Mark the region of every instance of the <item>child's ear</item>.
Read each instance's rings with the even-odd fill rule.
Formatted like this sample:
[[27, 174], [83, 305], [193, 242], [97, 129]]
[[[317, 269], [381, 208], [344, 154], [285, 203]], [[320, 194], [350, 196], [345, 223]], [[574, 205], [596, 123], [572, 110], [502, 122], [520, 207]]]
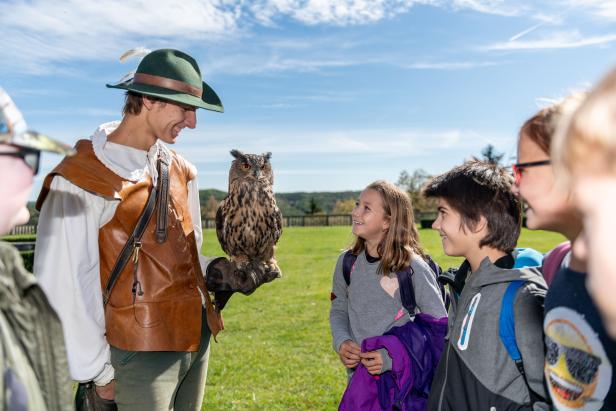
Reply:
[[488, 226], [487, 219], [486, 220], [485, 216], [481, 215], [479, 219], [475, 225], [472, 230], [474, 233], [478, 233], [485, 229], [486, 231], [487, 229], [487, 224]]
[[383, 225], [382, 227], [383, 231], [388, 230], [390, 226], [390, 220], [387, 216], [384, 220]]

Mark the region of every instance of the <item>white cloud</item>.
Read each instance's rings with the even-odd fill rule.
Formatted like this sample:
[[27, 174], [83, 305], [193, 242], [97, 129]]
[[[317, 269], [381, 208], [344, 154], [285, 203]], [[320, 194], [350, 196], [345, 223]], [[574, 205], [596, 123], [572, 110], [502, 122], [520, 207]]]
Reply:
[[[416, 4], [458, 10], [462, 9], [491, 14], [516, 15], [523, 9], [515, 3], [502, 0], [258, 0], [250, 2], [239, 0], [113, 0], [102, 2], [91, 0], [3, 0], [2, 10], [11, 12], [0, 13], [0, 36], [3, 40], [3, 56], [0, 66], [36, 74], [76, 74], [62, 67], [65, 62], [116, 60], [127, 49], [139, 46], [154, 48], [175, 45], [179, 47], [194, 47], [206, 45], [211, 49], [237, 40], [242, 51], [246, 53], [246, 38], [254, 38], [252, 32], [257, 25], [274, 25], [286, 18], [307, 25], [343, 26], [369, 24], [406, 13]], [[266, 64], [256, 64], [252, 71], [316, 70], [322, 67], [336, 67], [351, 64], [343, 58], [333, 59], [328, 55], [318, 60], [289, 58], [283, 55], [266, 58]], [[287, 50], [316, 50], [311, 40], [303, 38], [286, 41], [278, 40], [275, 49], [283, 53]], [[357, 45], [331, 42], [339, 50]]]
[[27, 111], [31, 115], [35, 115], [54, 116], [56, 117], [61, 116], [72, 117], [77, 115], [81, 116], [96, 117], [104, 117], [117, 118], [119, 114], [117, 110], [102, 109], [96, 108], [90, 108], [84, 107], [74, 108], [66, 107], [62, 109], [59, 108], [55, 109], [35, 109]]
[[256, 19], [264, 25], [273, 25], [277, 17], [284, 15], [288, 16], [307, 25], [328, 24], [343, 26], [349, 25], [371, 23], [406, 12], [416, 3], [430, 3], [430, 1], [404, 0], [340, 0], [336, 1], [320, 0], [261, 0], [251, 4], [250, 9]]
[[604, 19], [612, 21], [616, 20], [616, 2], [607, 0], [567, 0], [566, 3], [573, 7], [587, 10], [591, 14], [602, 19]]
[[504, 0], [452, 0], [451, 3], [454, 8], [459, 9], [469, 9], [477, 12], [505, 16], [516, 16], [521, 14], [528, 8], [521, 2], [508, 2]]
[[86, 60], [116, 59], [124, 51], [135, 46], [136, 38], [150, 38], [150, 47], [164, 44], [165, 40], [178, 36], [187, 39], [213, 40], [237, 29], [236, 21], [241, 13], [238, 6], [223, 0], [184, 0], [180, 3], [174, 1], [112, 0], [101, 2], [89, 0], [70, 0], [49, 2], [44, 0], [24, 1], [14, 0], [3, 2], [2, 8], [4, 12], [0, 13], [0, 36], [3, 40], [3, 56], [10, 56], [9, 60], [3, 57], [1, 64], [22, 65], [24, 70], [45, 72], [45, 63]]
[[[5, 0], [1, 8], [11, 13], [0, 13], [0, 38], [4, 39], [0, 69], [40, 75], [80, 76], [76, 61], [114, 61], [127, 49], [142, 45], [151, 48], [174, 46], [181, 48], [207, 49], [206, 74], [266, 75], [288, 72], [325, 72], [337, 68], [370, 64], [385, 64], [416, 70], [463, 70], [502, 64], [490, 61], [424, 61], [405, 64], [396, 56], [381, 57], [359, 52], [363, 46], [362, 39], [336, 34], [289, 38], [261, 38], [255, 34], [257, 25], [275, 25], [289, 19], [304, 25], [344, 26], [370, 24], [406, 13], [418, 4], [450, 10], [469, 10], [479, 13], [507, 16], [525, 16], [540, 22], [511, 36], [509, 41], [490, 44], [479, 49], [486, 50], [523, 50], [580, 47], [612, 43], [616, 35], [606, 34], [584, 37], [576, 31], [556, 32], [536, 38], [543, 26], [563, 23], [564, 14], [571, 10], [578, 10], [616, 20], [616, 3], [597, 0], [562, 0], [558, 4], [502, 0], [257, 0], [249, 2], [242, 0], [184, 0], [180, 2], [169, 0], [111, 0], [102, 3], [91, 0], [60, 0], [53, 2], [42, 0]], [[135, 68], [133, 63], [127, 64], [126, 71]]]
[[212, 74], [217, 73], [234, 74], [238, 75], [271, 73], [292, 71], [293, 72], [317, 72], [323, 69], [328, 68], [347, 67], [362, 64], [368, 64], [370, 61], [346, 58], [332, 58], [328, 59], [313, 55], [309, 57], [300, 58], [284, 57], [276, 54], [272, 55], [257, 53], [253, 54], [232, 54], [218, 58], [208, 65], [208, 73]]
[[[408, 156], [421, 155], [442, 150], [454, 150], [488, 140], [472, 130], [424, 130], [402, 129], [360, 129], [301, 132], [294, 130], [261, 130], [257, 127], [251, 127], [245, 130], [235, 128], [231, 131], [223, 129], [211, 129], [204, 131], [193, 131], [185, 132], [184, 138], [178, 141], [177, 146], [178, 150], [190, 153], [190, 157], [202, 161], [226, 159], [230, 149], [237, 148], [247, 152], [257, 153], [271, 151], [277, 156], [293, 157], [299, 155], [369, 155]], [[207, 140], [207, 145], [200, 144]]]
[[516, 40], [506, 42], [494, 43], [479, 48], [482, 50], [527, 50], [550, 49], [564, 49], [591, 46], [605, 45], [616, 41], [616, 34], [610, 34], [598, 36], [583, 37], [577, 30], [565, 32], [553, 32], [539, 39], [529, 40], [524, 41]]
[[450, 62], [420, 62], [400, 65], [402, 68], [418, 70], [461, 70], [500, 65], [504, 64], [503, 62], [489, 61], [454, 61]]

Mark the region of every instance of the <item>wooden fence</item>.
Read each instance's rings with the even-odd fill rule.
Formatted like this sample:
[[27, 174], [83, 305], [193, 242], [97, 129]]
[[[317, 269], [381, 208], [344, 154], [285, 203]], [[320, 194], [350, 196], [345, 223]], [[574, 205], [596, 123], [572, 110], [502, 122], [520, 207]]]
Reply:
[[35, 225], [20, 225], [22, 226], [17, 226], [12, 229], [9, 233], [9, 235], [35, 235], [37, 226]]
[[[348, 214], [324, 214], [322, 215], [310, 215], [288, 216], [283, 216], [283, 226], [286, 227], [299, 226], [303, 227], [308, 226], [350, 226], [352, 222], [351, 216]], [[422, 228], [430, 228], [437, 215], [433, 212], [429, 212], [423, 213], [416, 213], [415, 219], [420, 223]], [[215, 228], [215, 219], [205, 219], [203, 222], [203, 227], [207, 229]]]
[[[352, 222], [350, 214], [324, 214], [322, 215], [310, 215], [288, 216], [283, 216], [283, 226], [287, 227], [298, 226], [304, 227], [307, 226], [350, 226]], [[429, 228], [436, 217], [436, 213], [430, 212], [424, 213], [420, 212], [415, 215], [416, 220], [421, 224], [422, 228]], [[36, 225], [21, 225], [13, 228], [9, 234], [12, 235], [36, 235]], [[215, 229], [215, 219], [205, 218], [202, 222], [203, 229]]]

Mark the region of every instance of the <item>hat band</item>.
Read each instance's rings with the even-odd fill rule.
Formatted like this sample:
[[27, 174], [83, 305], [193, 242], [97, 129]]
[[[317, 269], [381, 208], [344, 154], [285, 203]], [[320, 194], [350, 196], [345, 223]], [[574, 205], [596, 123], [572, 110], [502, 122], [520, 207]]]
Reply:
[[200, 99], [202, 96], [202, 89], [181, 81], [171, 79], [159, 76], [141, 73], [136, 73], [133, 80], [133, 84], [141, 84], [155, 86], [172, 90], [189, 94]]

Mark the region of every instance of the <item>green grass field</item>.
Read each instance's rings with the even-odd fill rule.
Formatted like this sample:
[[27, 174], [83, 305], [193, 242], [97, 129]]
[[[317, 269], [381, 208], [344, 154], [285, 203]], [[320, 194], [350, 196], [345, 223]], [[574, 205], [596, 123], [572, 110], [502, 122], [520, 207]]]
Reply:
[[[353, 240], [349, 227], [286, 227], [278, 245], [277, 256], [284, 277], [263, 286], [250, 296], [234, 295], [224, 311], [226, 329], [218, 336], [218, 343], [212, 342], [204, 410], [335, 410], [346, 383], [346, 373], [332, 348], [328, 319], [332, 272], [338, 255]], [[443, 255], [438, 234], [432, 230], [420, 230], [421, 243], [443, 268], [458, 265], [462, 260]], [[531, 247], [544, 252], [563, 240], [562, 236], [553, 233], [524, 231], [519, 242], [519, 247]], [[206, 230], [203, 254], [208, 255], [223, 255], [213, 230]]]

